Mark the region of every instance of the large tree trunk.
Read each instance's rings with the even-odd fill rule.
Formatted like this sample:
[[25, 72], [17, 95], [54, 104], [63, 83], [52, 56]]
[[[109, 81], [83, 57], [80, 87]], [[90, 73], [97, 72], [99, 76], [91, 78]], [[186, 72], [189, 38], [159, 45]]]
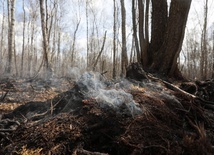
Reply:
[[[167, 26], [167, 19], [168, 21], [167, 13], [168, 15], [167, 8], [167, 0], [152, 0], [152, 17], [151, 34], [151, 40], [148, 57], [148, 65], [151, 65], [154, 60], [154, 58], [164, 43]], [[145, 65], [144, 67], [146, 67]]]
[[[167, 24], [168, 23], [166, 31], [164, 35], [164, 38], [161, 38], [161, 35], [157, 36], [154, 38], [156, 36], [152, 36], [152, 40], [153, 39], [158, 39], [157, 42], [157, 48], [154, 44], [151, 48], [151, 49], [156, 52], [152, 55], [152, 64], [151, 69], [153, 69], [167, 76], [173, 77], [182, 78], [182, 77], [178, 68], [177, 59], [181, 50], [185, 32], [185, 28], [189, 11], [191, 3], [192, 0], [172, 0], [171, 3], [169, 15]], [[155, 34], [152, 32], [153, 35], [157, 35]], [[154, 26], [159, 26], [155, 24]], [[165, 9], [165, 4], [164, 7]], [[165, 40], [160, 40], [163, 39]]]

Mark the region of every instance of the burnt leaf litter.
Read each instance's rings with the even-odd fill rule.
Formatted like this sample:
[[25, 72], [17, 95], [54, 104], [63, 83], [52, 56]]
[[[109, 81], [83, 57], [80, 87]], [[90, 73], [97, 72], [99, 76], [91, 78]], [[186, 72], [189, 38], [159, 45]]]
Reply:
[[[172, 84], [172, 86], [179, 89], [173, 89], [161, 80], [151, 80], [143, 71], [133, 67], [126, 72], [128, 77], [123, 79], [110, 81], [106, 79], [100, 73], [87, 72], [81, 75], [78, 80], [72, 81], [68, 78], [44, 80], [40, 79], [28, 80], [1, 79], [0, 84], [1, 88], [0, 117], [0, 154], [34, 154], [65, 155], [69, 154], [78, 155], [103, 155], [110, 154], [112, 155], [137, 154], [214, 154], [214, 116], [213, 112], [214, 92], [214, 81], [211, 80], [207, 81], [185, 82]], [[192, 97], [189, 93], [197, 97]]]

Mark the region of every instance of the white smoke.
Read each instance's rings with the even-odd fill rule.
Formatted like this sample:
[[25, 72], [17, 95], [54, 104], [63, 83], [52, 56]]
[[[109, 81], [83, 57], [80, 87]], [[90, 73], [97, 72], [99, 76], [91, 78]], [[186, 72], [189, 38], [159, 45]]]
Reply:
[[[85, 72], [80, 78], [77, 83], [82, 90], [90, 97], [92, 97], [96, 99], [96, 100], [102, 108], [112, 108], [117, 112], [122, 113], [133, 116], [141, 114], [142, 112], [141, 108], [140, 108], [138, 103], [135, 103], [131, 94], [126, 92], [120, 87], [116, 86], [118, 89], [106, 87], [108, 86], [105, 83], [105, 79], [98, 73], [89, 72]], [[127, 87], [128, 86], [128, 82], [124, 80], [123, 81], [123, 82], [115, 85], [123, 85]]]
[[72, 78], [72, 81], [77, 81], [80, 77], [80, 69], [76, 67], [71, 67], [70, 69], [69, 67], [69, 72], [67, 73], [68, 75], [67, 76]]
[[181, 107], [179, 108], [183, 108], [182, 104], [179, 101], [176, 97], [176, 96], [171, 93], [170, 90], [169, 90], [158, 82], [151, 82], [147, 83], [142, 83], [142, 86], [146, 89], [145, 94], [154, 98], [165, 100], [171, 101], [171, 103], [175, 103], [175, 105]]

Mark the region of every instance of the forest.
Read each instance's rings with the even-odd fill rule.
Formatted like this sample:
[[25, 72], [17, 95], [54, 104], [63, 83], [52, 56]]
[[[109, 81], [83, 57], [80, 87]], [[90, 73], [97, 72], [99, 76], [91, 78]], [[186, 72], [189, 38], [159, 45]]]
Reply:
[[0, 0], [0, 117], [0, 154], [41, 155], [46, 154], [50, 155], [59, 154], [86, 155], [132, 154], [214, 154], [214, 39], [213, 0], [113, 0], [109, 1], [97, 0]]

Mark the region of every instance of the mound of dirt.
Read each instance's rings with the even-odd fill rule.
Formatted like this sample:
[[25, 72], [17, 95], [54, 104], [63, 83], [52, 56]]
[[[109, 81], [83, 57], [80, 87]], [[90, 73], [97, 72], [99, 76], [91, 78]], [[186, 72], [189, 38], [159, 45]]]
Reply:
[[[4, 114], [0, 122], [0, 154], [23, 154], [27, 152], [31, 154], [80, 154], [78, 155], [91, 154], [99, 155], [106, 154], [188, 154], [214, 154], [214, 118], [213, 111], [209, 109], [205, 109], [201, 105], [201, 101], [191, 97], [183, 93], [170, 89], [160, 82], [142, 81], [129, 81], [125, 80], [121, 83], [112, 83], [108, 85], [98, 76], [91, 73], [83, 75], [72, 89], [44, 102], [30, 102], [24, 105], [20, 106], [10, 113]], [[4, 120], [12, 120], [18, 122], [15, 127], [7, 123], [3, 125]]]

